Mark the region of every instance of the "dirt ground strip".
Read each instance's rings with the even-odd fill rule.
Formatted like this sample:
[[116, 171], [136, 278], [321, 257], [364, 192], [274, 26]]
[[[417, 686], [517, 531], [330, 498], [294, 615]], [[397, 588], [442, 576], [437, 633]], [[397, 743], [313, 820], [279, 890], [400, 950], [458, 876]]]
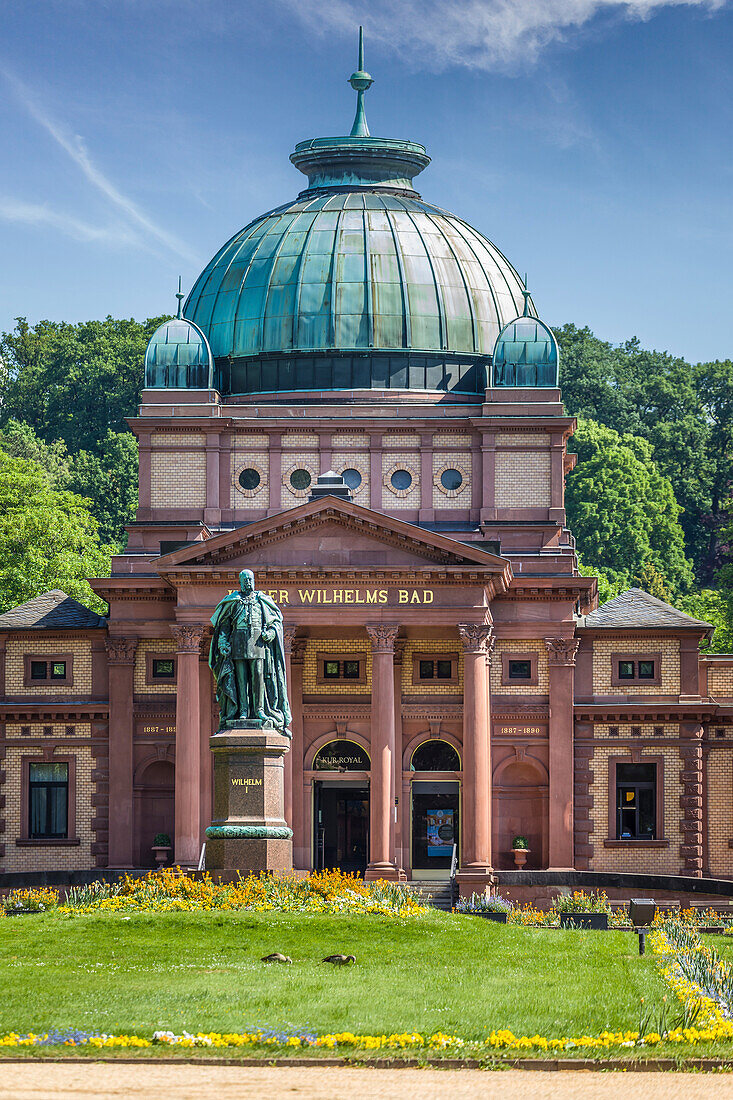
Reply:
[[311, 1100], [411, 1100], [437, 1100], [489, 1096], [494, 1100], [575, 1100], [613, 1100], [628, 1097], [631, 1089], [640, 1087], [646, 1100], [693, 1100], [733, 1096], [733, 1074], [646, 1072], [642, 1074], [615, 1072], [507, 1070], [503, 1071], [318, 1067], [247, 1067], [183, 1065], [29, 1063], [0, 1064], [0, 1097], [4, 1100], [47, 1100], [51, 1098], [150, 1098], [172, 1100], [228, 1100], [235, 1097], [304, 1098]]

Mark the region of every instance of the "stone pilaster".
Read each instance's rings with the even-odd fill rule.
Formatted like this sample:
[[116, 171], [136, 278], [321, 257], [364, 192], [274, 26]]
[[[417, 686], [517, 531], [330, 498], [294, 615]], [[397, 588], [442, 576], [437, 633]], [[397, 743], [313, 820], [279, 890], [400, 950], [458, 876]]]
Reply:
[[485, 887], [491, 880], [492, 850], [492, 816], [491, 717], [488, 670], [494, 645], [494, 633], [491, 624], [475, 623], [458, 624], [458, 631], [464, 650], [463, 752], [464, 797], [463, 802], [462, 851], [459, 876], [462, 892], [470, 892], [475, 888]]
[[370, 860], [365, 877], [369, 880], [384, 878], [395, 880], [399, 877], [393, 845], [394, 834], [392, 824], [394, 758], [396, 749], [395, 740], [394, 646], [399, 626], [384, 624], [367, 624], [366, 629], [372, 645], [371, 746], [370, 816]]
[[680, 777], [682, 792], [680, 797], [682, 842], [679, 849], [681, 861], [681, 874], [701, 878], [703, 866], [703, 726], [695, 722], [681, 722], [680, 727], [680, 750], [681, 766]]
[[133, 797], [133, 718], [134, 664], [137, 638], [112, 636], [105, 641], [109, 668], [109, 778], [111, 800], [109, 810], [109, 866], [131, 868], [133, 864], [133, 840], [134, 820]]
[[177, 864], [184, 866], [197, 866], [200, 853], [201, 752], [199, 657], [205, 627], [198, 624], [180, 623], [170, 627], [177, 649], [176, 759], [175, 764], [175, 826], [174, 857]]
[[574, 666], [580, 639], [572, 637], [545, 638], [548, 655], [549, 678], [549, 866], [553, 869], [568, 869], [573, 867], [574, 851], [573, 788], [574, 779], [573, 745]]

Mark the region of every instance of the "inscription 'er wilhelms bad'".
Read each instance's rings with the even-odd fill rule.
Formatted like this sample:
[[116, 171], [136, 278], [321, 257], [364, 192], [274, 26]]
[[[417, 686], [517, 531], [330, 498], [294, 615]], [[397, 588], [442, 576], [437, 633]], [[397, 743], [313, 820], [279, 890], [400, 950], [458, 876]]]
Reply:
[[252, 571], [244, 570], [239, 574], [240, 590], [228, 593], [217, 606], [211, 619], [213, 630], [209, 662], [216, 681], [216, 693], [220, 716], [219, 730], [209, 740], [214, 756], [214, 808], [212, 825], [207, 829], [206, 869], [228, 873], [243, 871], [286, 870], [292, 869], [292, 833], [284, 818], [283, 757], [289, 749], [291, 715], [287, 690], [282, 614], [271, 596], [256, 590]]

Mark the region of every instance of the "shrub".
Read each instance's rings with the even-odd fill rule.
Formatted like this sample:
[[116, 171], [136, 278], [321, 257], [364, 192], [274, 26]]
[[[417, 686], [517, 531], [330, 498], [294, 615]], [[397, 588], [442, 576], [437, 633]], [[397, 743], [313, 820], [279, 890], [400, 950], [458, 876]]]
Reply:
[[522, 835], [518, 835], [513, 838], [512, 844], [512, 850], [528, 849], [529, 847], [527, 839]]
[[171, 837], [167, 834], [157, 833], [153, 841], [153, 847], [171, 847]]

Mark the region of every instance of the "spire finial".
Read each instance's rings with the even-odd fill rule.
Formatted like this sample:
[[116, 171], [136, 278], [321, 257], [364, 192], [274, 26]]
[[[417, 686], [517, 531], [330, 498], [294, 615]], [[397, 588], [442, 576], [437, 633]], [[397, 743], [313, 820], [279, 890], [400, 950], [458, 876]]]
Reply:
[[523, 290], [522, 292], [524, 299], [524, 303], [523, 316], [530, 316], [529, 309], [529, 305], [530, 293], [528, 290], [528, 281], [527, 274], [525, 273]]
[[182, 279], [179, 274], [178, 291], [175, 296], [178, 300], [177, 316], [180, 320], [182, 317], [182, 302], [186, 295], [182, 293], [181, 285], [182, 287]]
[[364, 93], [369, 89], [374, 81], [368, 72], [364, 71], [363, 27], [359, 26], [358, 69], [349, 77], [349, 82], [357, 94], [357, 103], [356, 112], [350, 135], [360, 137], [370, 135], [364, 108]]

